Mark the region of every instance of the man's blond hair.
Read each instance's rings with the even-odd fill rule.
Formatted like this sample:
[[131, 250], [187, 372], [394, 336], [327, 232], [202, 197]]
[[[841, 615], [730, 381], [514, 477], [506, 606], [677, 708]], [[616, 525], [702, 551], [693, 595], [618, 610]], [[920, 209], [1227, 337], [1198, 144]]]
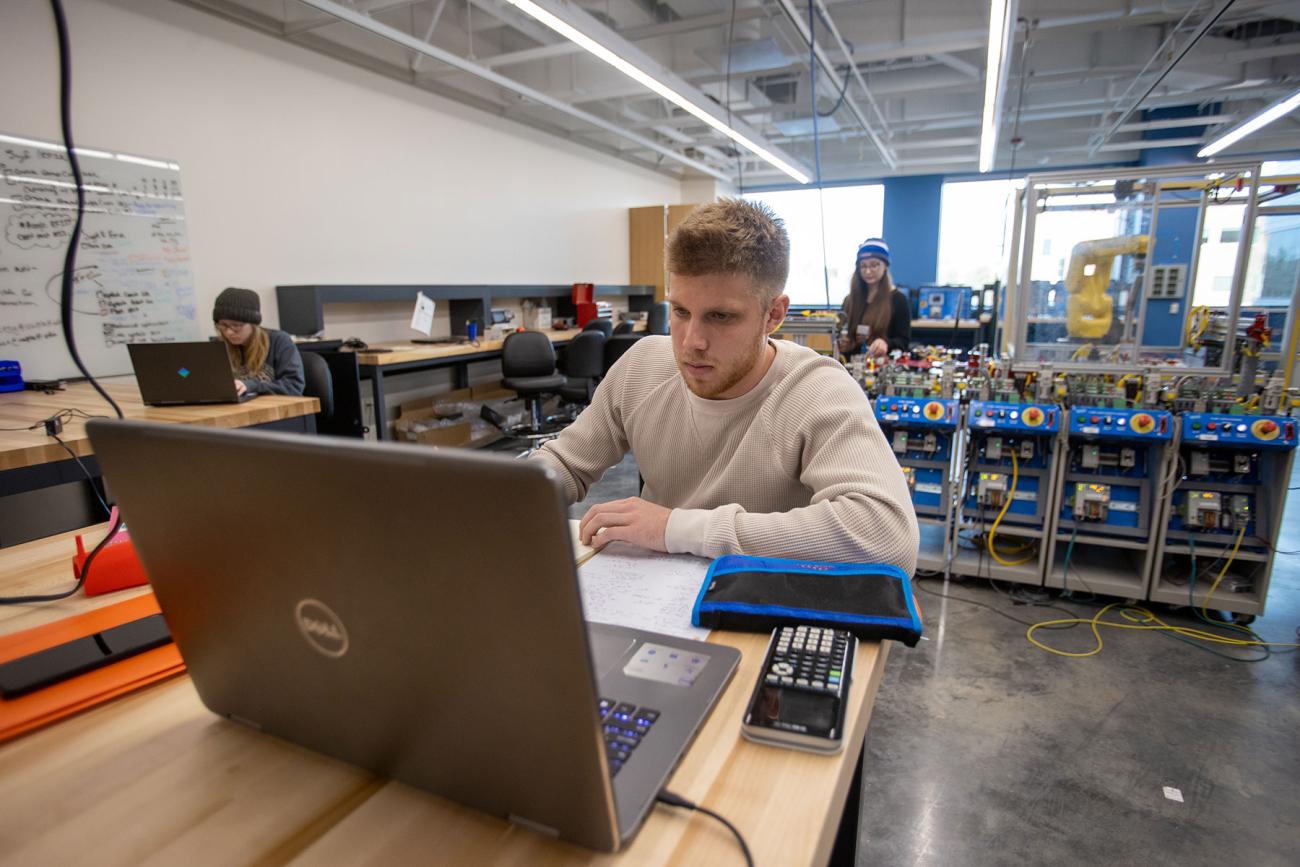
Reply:
[[667, 269], [669, 273], [692, 277], [719, 274], [739, 274], [749, 277], [760, 300], [765, 308], [784, 290], [789, 271], [789, 239], [782, 220], [765, 204], [734, 198], [725, 198], [698, 207], [672, 232], [667, 243]]

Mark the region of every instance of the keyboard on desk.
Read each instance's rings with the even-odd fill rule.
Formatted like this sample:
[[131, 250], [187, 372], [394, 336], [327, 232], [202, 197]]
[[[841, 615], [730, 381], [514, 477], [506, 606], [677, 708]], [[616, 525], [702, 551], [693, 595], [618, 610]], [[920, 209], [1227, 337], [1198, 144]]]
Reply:
[[659, 711], [648, 708], [639, 708], [629, 703], [600, 698], [598, 709], [598, 719], [602, 724], [611, 778], [616, 775], [660, 715]]

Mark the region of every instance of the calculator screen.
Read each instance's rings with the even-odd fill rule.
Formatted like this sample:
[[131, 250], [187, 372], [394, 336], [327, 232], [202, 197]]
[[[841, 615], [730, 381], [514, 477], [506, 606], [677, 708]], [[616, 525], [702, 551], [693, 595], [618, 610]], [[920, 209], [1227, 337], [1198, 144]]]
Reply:
[[838, 698], [830, 693], [816, 693], [801, 689], [786, 689], [779, 686], [764, 685], [760, 690], [751, 715], [750, 724], [826, 737], [836, 726]]

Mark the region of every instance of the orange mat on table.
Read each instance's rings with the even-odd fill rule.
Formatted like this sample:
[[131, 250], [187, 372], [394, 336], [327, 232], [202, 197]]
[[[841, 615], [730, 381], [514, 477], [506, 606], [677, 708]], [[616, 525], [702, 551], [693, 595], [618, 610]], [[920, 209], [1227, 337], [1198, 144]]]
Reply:
[[[0, 742], [6, 741], [183, 672], [185, 668], [175, 644], [168, 644], [13, 699], [0, 698]], [[30, 654], [161, 612], [152, 592], [138, 597], [6, 636], [0, 636], [0, 663]]]

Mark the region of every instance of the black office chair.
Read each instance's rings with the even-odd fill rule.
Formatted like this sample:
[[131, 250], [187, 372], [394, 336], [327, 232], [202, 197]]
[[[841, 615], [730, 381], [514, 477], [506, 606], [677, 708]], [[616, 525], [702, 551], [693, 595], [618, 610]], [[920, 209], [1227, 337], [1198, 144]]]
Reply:
[[643, 335], [637, 334], [624, 334], [610, 337], [605, 343], [603, 349], [603, 358], [604, 370], [606, 375], [622, 355]]
[[509, 431], [514, 437], [538, 440], [555, 436], [556, 430], [547, 425], [542, 413], [542, 406], [546, 395], [559, 393], [566, 381], [565, 376], [557, 372], [555, 350], [547, 335], [537, 330], [509, 333], [502, 347], [503, 386], [514, 391], [525, 401], [530, 421]]
[[666, 300], [655, 303], [650, 309], [648, 319], [648, 332], [653, 335], [670, 335], [669, 304]]
[[320, 404], [320, 409], [316, 415], [316, 429], [318, 433], [328, 428], [334, 414], [334, 401], [331, 371], [325, 360], [315, 352], [303, 351], [300, 354], [303, 364], [305, 381], [304, 396], [316, 398]]
[[566, 401], [583, 406], [589, 405], [598, 382], [604, 372], [603, 350], [607, 339], [599, 330], [582, 331], [571, 340], [565, 350], [563, 367], [567, 382], [559, 391], [560, 396]]
[[317, 433], [358, 438], [363, 438], [369, 429], [364, 424], [357, 353], [350, 351], [314, 351], [328, 366], [331, 379], [333, 413], [328, 419], [318, 420]]
[[602, 332], [605, 337], [611, 336], [613, 332], [613, 324], [609, 319], [598, 318], [590, 321], [583, 327], [583, 331], [595, 330]]
[[629, 320], [625, 320], [613, 329], [612, 336], [618, 336], [632, 334], [634, 333], [634, 323]]

